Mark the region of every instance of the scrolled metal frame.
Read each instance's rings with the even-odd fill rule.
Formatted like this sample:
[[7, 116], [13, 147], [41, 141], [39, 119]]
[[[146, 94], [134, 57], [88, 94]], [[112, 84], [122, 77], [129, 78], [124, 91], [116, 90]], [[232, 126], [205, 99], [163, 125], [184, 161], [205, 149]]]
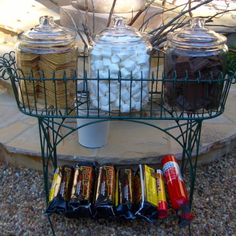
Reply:
[[[223, 87], [220, 102], [218, 109], [211, 111], [197, 113], [185, 112], [178, 112], [174, 109], [168, 109], [163, 103], [163, 82], [161, 90], [158, 92], [156, 88], [150, 94], [151, 100], [151, 104], [146, 111], [146, 113], [140, 112], [134, 114], [130, 112], [125, 114], [119, 112], [114, 114], [110, 109], [105, 115], [99, 113], [99, 109], [97, 110], [98, 114], [96, 118], [88, 113], [85, 115], [78, 115], [78, 109], [82, 103], [79, 98], [76, 90], [76, 105], [72, 108], [61, 109], [57, 107], [49, 107], [45, 106], [45, 109], [37, 109], [37, 101], [34, 102], [35, 106], [31, 107], [19, 99], [19, 81], [32, 81], [34, 84], [35, 78], [31, 77], [26, 78], [21, 70], [16, 67], [15, 53], [11, 52], [0, 57], [0, 78], [11, 81], [17, 105], [20, 111], [27, 115], [34, 117], [38, 119], [40, 142], [43, 167], [45, 193], [46, 195], [46, 203], [48, 203], [49, 187], [49, 166], [52, 166], [54, 170], [57, 166], [57, 147], [64, 139], [77, 130], [88, 125], [98, 122], [104, 122], [114, 120], [133, 122], [146, 125], [154, 128], [160, 130], [165, 133], [178, 143], [182, 149], [181, 170], [183, 176], [188, 169], [189, 173], [189, 179], [188, 184], [190, 192], [190, 203], [192, 206], [193, 197], [197, 168], [197, 164], [199, 152], [202, 123], [204, 120], [214, 118], [220, 115], [224, 112], [225, 105], [231, 84], [236, 82], [234, 77], [226, 77], [222, 78]], [[78, 82], [88, 83], [93, 79], [89, 78], [84, 70], [83, 78], [78, 78], [76, 74], [72, 78], [68, 79], [65, 77], [62, 79], [66, 84], [68, 80], [74, 81], [75, 85]], [[66, 123], [67, 118], [82, 118], [91, 119], [91, 122], [76, 127], [71, 123]], [[158, 105], [158, 110], [155, 110], [152, 104], [152, 96], [158, 94], [162, 101]], [[173, 120], [172, 126], [160, 124], [152, 124], [151, 120]], [[150, 82], [162, 82], [164, 78], [155, 78], [151, 74]], [[43, 83], [48, 80], [43, 76], [39, 79]], [[58, 79], [54, 77], [50, 81], [55, 81]], [[62, 134], [61, 129], [67, 131]], [[159, 69], [157, 64], [157, 75]], [[173, 130], [178, 130], [178, 132], [173, 132]], [[174, 83], [178, 82], [175, 78]], [[49, 217], [50, 223], [53, 231], [51, 222]], [[202, 81], [194, 81], [198, 83]], [[157, 61], [159, 62], [159, 57]], [[130, 81], [132, 82], [132, 77]]]

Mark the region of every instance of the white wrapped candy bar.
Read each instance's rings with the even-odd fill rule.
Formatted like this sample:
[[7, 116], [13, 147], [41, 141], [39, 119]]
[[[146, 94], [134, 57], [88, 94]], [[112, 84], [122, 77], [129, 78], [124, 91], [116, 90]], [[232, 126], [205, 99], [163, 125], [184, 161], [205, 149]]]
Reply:
[[121, 19], [118, 19], [115, 24], [115, 27], [106, 29], [99, 38], [98, 36], [90, 55], [91, 57], [91, 77], [94, 79], [89, 81], [90, 99], [92, 101], [92, 105], [98, 107], [104, 111], [113, 110], [120, 110], [122, 112], [129, 112], [133, 110], [139, 111], [148, 101], [148, 82], [146, 81], [149, 77], [149, 53], [148, 55], [149, 46], [145, 40], [141, 36], [141, 35], [129, 27], [126, 27]]

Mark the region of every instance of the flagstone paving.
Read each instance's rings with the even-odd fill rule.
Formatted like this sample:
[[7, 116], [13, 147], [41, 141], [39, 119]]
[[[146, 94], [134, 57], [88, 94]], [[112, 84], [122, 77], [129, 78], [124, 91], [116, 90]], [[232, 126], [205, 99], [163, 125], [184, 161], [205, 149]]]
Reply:
[[[159, 161], [159, 157], [167, 152], [176, 154], [181, 153], [181, 148], [165, 134], [157, 130], [147, 126], [129, 122], [123, 122], [115, 121], [111, 123], [108, 143], [104, 148], [92, 149], [85, 148], [78, 144], [78, 139], [77, 132], [75, 132], [62, 142], [58, 147], [58, 158], [62, 161], [95, 160], [101, 163], [107, 162], [120, 163], [133, 163], [146, 162], [153, 163]], [[40, 168], [40, 152], [40, 147], [38, 126], [36, 118], [29, 117], [23, 114], [18, 109], [14, 98], [2, 84], [0, 91], [0, 140], [2, 152], [9, 162], [13, 162], [20, 163], [19, 158], [22, 158], [22, 165], [28, 165], [28, 158], [32, 157], [34, 161], [33, 167]], [[236, 86], [232, 85], [224, 114], [219, 117], [204, 122], [202, 132], [200, 150], [201, 156], [200, 161], [207, 161], [219, 157], [223, 154], [229, 152], [231, 147], [234, 143], [236, 138], [236, 108], [234, 104], [236, 93]], [[167, 126], [169, 121], [151, 121], [154, 122], [162, 123]], [[76, 124], [76, 120], [70, 120], [69, 122]]]

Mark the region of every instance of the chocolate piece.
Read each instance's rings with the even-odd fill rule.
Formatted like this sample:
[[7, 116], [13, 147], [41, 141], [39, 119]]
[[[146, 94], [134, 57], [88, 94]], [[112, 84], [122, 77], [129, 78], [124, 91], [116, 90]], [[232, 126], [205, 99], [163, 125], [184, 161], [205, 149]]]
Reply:
[[166, 56], [165, 63], [165, 71], [164, 94], [165, 100], [172, 109], [178, 109], [182, 111], [195, 112], [199, 110], [203, 113], [204, 109], [208, 110], [215, 110], [219, 108], [221, 95], [223, 87], [223, 81], [220, 81], [220, 77], [223, 70], [223, 61], [224, 55], [204, 56], [199, 57], [183, 56], [171, 51], [170, 54]]

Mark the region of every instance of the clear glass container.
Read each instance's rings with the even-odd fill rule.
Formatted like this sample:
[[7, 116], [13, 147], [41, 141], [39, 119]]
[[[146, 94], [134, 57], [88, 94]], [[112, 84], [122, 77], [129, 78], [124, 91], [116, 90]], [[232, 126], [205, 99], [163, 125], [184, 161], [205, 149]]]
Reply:
[[[191, 24], [185, 27], [168, 34], [167, 39], [167, 43], [165, 47], [165, 64], [164, 68], [165, 74], [165, 78], [169, 81], [164, 83], [164, 97], [166, 102], [173, 108], [184, 111], [195, 112], [201, 109], [205, 110], [217, 109], [220, 103], [221, 94], [223, 86], [223, 81], [220, 79], [224, 72], [224, 59], [228, 49], [226, 45], [226, 37], [204, 27], [204, 19], [198, 18], [191, 19]], [[184, 82], [178, 82], [178, 80], [182, 80]], [[210, 79], [213, 83], [208, 83]]]
[[[77, 68], [77, 60], [78, 56], [76, 42], [75, 43], [76, 34], [74, 31], [58, 25], [53, 22], [53, 17], [43, 16], [39, 20], [39, 25], [30, 30], [19, 35], [18, 39], [16, 56], [17, 60], [17, 67], [22, 70], [25, 77], [32, 77], [36, 79], [43, 77], [47, 79], [56, 78], [60, 79], [65, 77], [70, 78], [73, 76]], [[30, 81], [24, 81], [20, 84], [22, 93], [21, 94], [21, 99], [27, 104], [26, 100], [32, 107], [35, 103], [45, 105], [45, 97], [46, 95], [47, 105], [60, 108], [64, 108], [67, 106], [73, 106], [73, 102], [75, 97], [75, 84], [71, 81], [67, 82], [67, 89], [63, 80], [57, 80], [54, 85], [53, 81], [48, 80], [44, 83], [39, 81], [32, 82]]]
[[[129, 112], [133, 110], [139, 111], [148, 101], [148, 84], [147, 80], [149, 76], [149, 68], [150, 58], [149, 54], [151, 47], [147, 40], [138, 32], [132, 28], [125, 25], [123, 18], [117, 17], [116, 16], [114, 26], [106, 29], [101, 34], [96, 37], [93, 47], [90, 52], [90, 70], [92, 78], [99, 78], [89, 83], [90, 99], [94, 107], [98, 107], [105, 111], [112, 110], [118, 110], [122, 112]], [[97, 82], [99, 82], [99, 87], [97, 83]]]

